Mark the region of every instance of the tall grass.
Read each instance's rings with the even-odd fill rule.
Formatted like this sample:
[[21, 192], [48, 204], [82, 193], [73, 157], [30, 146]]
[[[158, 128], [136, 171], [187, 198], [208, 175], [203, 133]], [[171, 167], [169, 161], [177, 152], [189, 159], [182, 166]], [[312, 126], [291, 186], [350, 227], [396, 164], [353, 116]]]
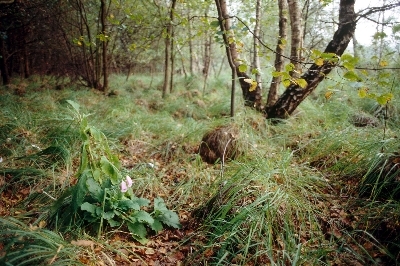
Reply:
[[[32, 230], [27, 224], [40, 225], [49, 204], [74, 182], [80, 155], [80, 133], [65, 100], [76, 100], [88, 116], [89, 123], [104, 132], [113, 151], [118, 154], [123, 166], [122, 171], [135, 179], [135, 195], [150, 198], [161, 196], [170, 208], [184, 213], [191, 219], [198, 222], [195, 233], [182, 241], [182, 245], [189, 243], [195, 250], [187, 259], [187, 265], [210, 265], [331, 265], [337, 260], [365, 264], [378, 264], [380, 259], [371, 254], [371, 250], [387, 252], [390, 262], [396, 261], [400, 249], [398, 237], [388, 237], [388, 233], [397, 233], [398, 228], [386, 220], [388, 216], [398, 220], [398, 201], [392, 197], [384, 199], [369, 195], [363, 196], [363, 189], [376, 187], [371, 191], [382, 191], [380, 180], [388, 180], [376, 170], [385, 158], [398, 152], [398, 111], [393, 107], [384, 132], [384, 126], [360, 128], [354, 127], [349, 119], [352, 115], [372, 110], [372, 104], [357, 98], [356, 92], [336, 94], [329, 100], [325, 99], [323, 90], [301, 104], [297, 114], [279, 124], [271, 124], [258, 113], [243, 107], [239, 91], [237, 97], [236, 115], [233, 119], [228, 117], [230, 106], [229, 79], [220, 78], [211, 80], [204, 92], [201, 79], [195, 78], [177, 78], [173, 92], [165, 99], [161, 99], [161, 77], [139, 76], [125, 77], [115, 75], [111, 80], [113, 95], [107, 96], [85, 89], [69, 88], [59, 91], [53, 90], [50, 79], [41, 90], [40, 80], [33, 80], [23, 98], [1, 89], [0, 106], [3, 115], [0, 119], [0, 175], [7, 179], [0, 192], [11, 191], [16, 196], [22, 188], [29, 188], [29, 195], [14, 204], [12, 210], [20, 213], [17, 220], [7, 218], [1, 219], [0, 243], [12, 235], [18, 245], [8, 245], [7, 262], [18, 263], [23, 260], [49, 261], [55, 256], [60, 263], [74, 260], [77, 249], [56, 232], [47, 231], [43, 228]], [[236, 159], [225, 164], [208, 165], [202, 162], [197, 150], [203, 135], [211, 129], [233, 123], [241, 130], [237, 140], [244, 153]], [[76, 231], [71, 227], [67, 237], [84, 237], [85, 231]], [[110, 254], [117, 253], [118, 248], [103, 240]], [[29, 240], [30, 246], [20, 245], [17, 234]], [[351, 215], [356, 217], [351, 225], [344, 224]], [[396, 181], [397, 175], [392, 172], [392, 180]], [[38, 255], [36, 259], [31, 252], [35, 250]], [[28, 213], [23, 210], [33, 205]], [[336, 217], [337, 213], [346, 217]]]

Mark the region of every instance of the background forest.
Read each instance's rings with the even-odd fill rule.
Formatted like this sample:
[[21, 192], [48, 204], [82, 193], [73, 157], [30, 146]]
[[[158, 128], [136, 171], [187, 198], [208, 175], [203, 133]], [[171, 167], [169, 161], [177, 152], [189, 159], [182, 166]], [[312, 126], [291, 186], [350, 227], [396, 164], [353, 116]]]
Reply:
[[2, 83], [0, 94], [0, 264], [9, 265], [397, 265], [400, 258], [400, 146], [399, 139], [400, 117], [399, 92], [400, 46], [399, 1], [389, 0], [363, 1], [345, 0], [258, 0], [251, 1], [133, 0], [0, 0], [0, 68]]

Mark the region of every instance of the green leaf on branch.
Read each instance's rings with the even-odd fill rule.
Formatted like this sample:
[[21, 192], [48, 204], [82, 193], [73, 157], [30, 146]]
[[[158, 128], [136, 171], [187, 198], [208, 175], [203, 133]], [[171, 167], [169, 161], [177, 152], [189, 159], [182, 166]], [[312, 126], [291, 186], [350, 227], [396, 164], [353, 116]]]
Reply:
[[219, 21], [217, 20], [210, 22], [210, 26], [213, 27], [219, 27], [220, 25]]
[[291, 81], [288, 79], [283, 80], [282, 82], [285, 87], [289, 87], [291, 85]]
[[308, 84], [306, 80], [304, 79], [297, 79], [296, 81], [299, 86], [304, 89], [305, 88], [306, 88]]
[[368, 93], [368, 89], [366, 88], [361, 88], [358, 90], [358, 94], [360, 98], [364, 98], [367, 97]]
[[283, 74], [283, 72], [281, 72], [273, 71], [272, 74], [273, 77], [281, 77]]
[[242, 64], [240, 66], [239, 64], [238, 70], [239, 68], [239, 72], [245, 73], [246, 72], [248, 67], [246, 66], [248, 65]]
[[353, 71], [349, 71], [345, 73], [343, 77], [348, 80], [351, 81], [361, 81], [361, 78]]
[[383, 94], [376, 98], [377, 102], [381, 105], [385, 105], [390, 101], [392, 100], [393, 96], [393, 94], [391, 93], [385, 93], [387, 94]]

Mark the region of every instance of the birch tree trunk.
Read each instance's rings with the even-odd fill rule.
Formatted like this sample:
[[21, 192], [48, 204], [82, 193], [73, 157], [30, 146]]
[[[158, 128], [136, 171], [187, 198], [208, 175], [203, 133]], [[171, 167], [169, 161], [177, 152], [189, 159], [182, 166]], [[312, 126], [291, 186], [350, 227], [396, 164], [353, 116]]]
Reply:
[[301, 66], [300, 61], [301, 61], [302, 37], [302, 19], [301, 12], [299, 4], [299, 0], [288, 0], [288, 6], [290, 19], [291, 33], [291, 56], [290, 54], [291, 62], [294, 66], [294, 70], [290, 73], [293, 78], [298, 78], [301, 73]]
[[[275, 71], [280, 72], [283, 70], [284, 62], [284, 55], [283, 57], [284, 52], [285, 42], [287, 38], [287, 18], [286, 14], [288, 9], [287, 0], [278, 0], [279, 12], [279, 33], [278, 40], [276, 48], [276, 54], [274, 66], [275, 66]], [[273, 106], [278, 99], [279, 96], [278, 91], [281, 81], [281, 76], [277, 76], [272, 78], [267, 100], [266, 110]]]
[[256, 100], [254, 105], [257, 110], [261, 110], [262, 108], [262, 96], [261, 92], [262, 90], [261, 69], [260, 64], [259, 49], [260, 41], [259, 43], [260, 33], [260, 29], [261, 7], [261, 0], [257, 0], [256, 5], [256, 18], [253, 39], [253, 69], [257, 70], [255, 75], [257, 84], [256, 91]]

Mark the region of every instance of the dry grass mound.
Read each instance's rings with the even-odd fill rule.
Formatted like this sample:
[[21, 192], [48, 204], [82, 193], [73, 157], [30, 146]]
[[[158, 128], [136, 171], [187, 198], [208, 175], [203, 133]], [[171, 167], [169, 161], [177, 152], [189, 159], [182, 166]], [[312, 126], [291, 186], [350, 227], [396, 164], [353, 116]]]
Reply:
[[238, 143], [239, 129], [234, 125], [228, 125], [219, 127], [207, 133], [203, 136], [202, 141], [199, 148], [199, 153], [203, 161], [210, 163], [214, 163], [218, 161], [218, 160], [225, 161], [228, 159], [235, 159], [240, 153], [238, 147]]

